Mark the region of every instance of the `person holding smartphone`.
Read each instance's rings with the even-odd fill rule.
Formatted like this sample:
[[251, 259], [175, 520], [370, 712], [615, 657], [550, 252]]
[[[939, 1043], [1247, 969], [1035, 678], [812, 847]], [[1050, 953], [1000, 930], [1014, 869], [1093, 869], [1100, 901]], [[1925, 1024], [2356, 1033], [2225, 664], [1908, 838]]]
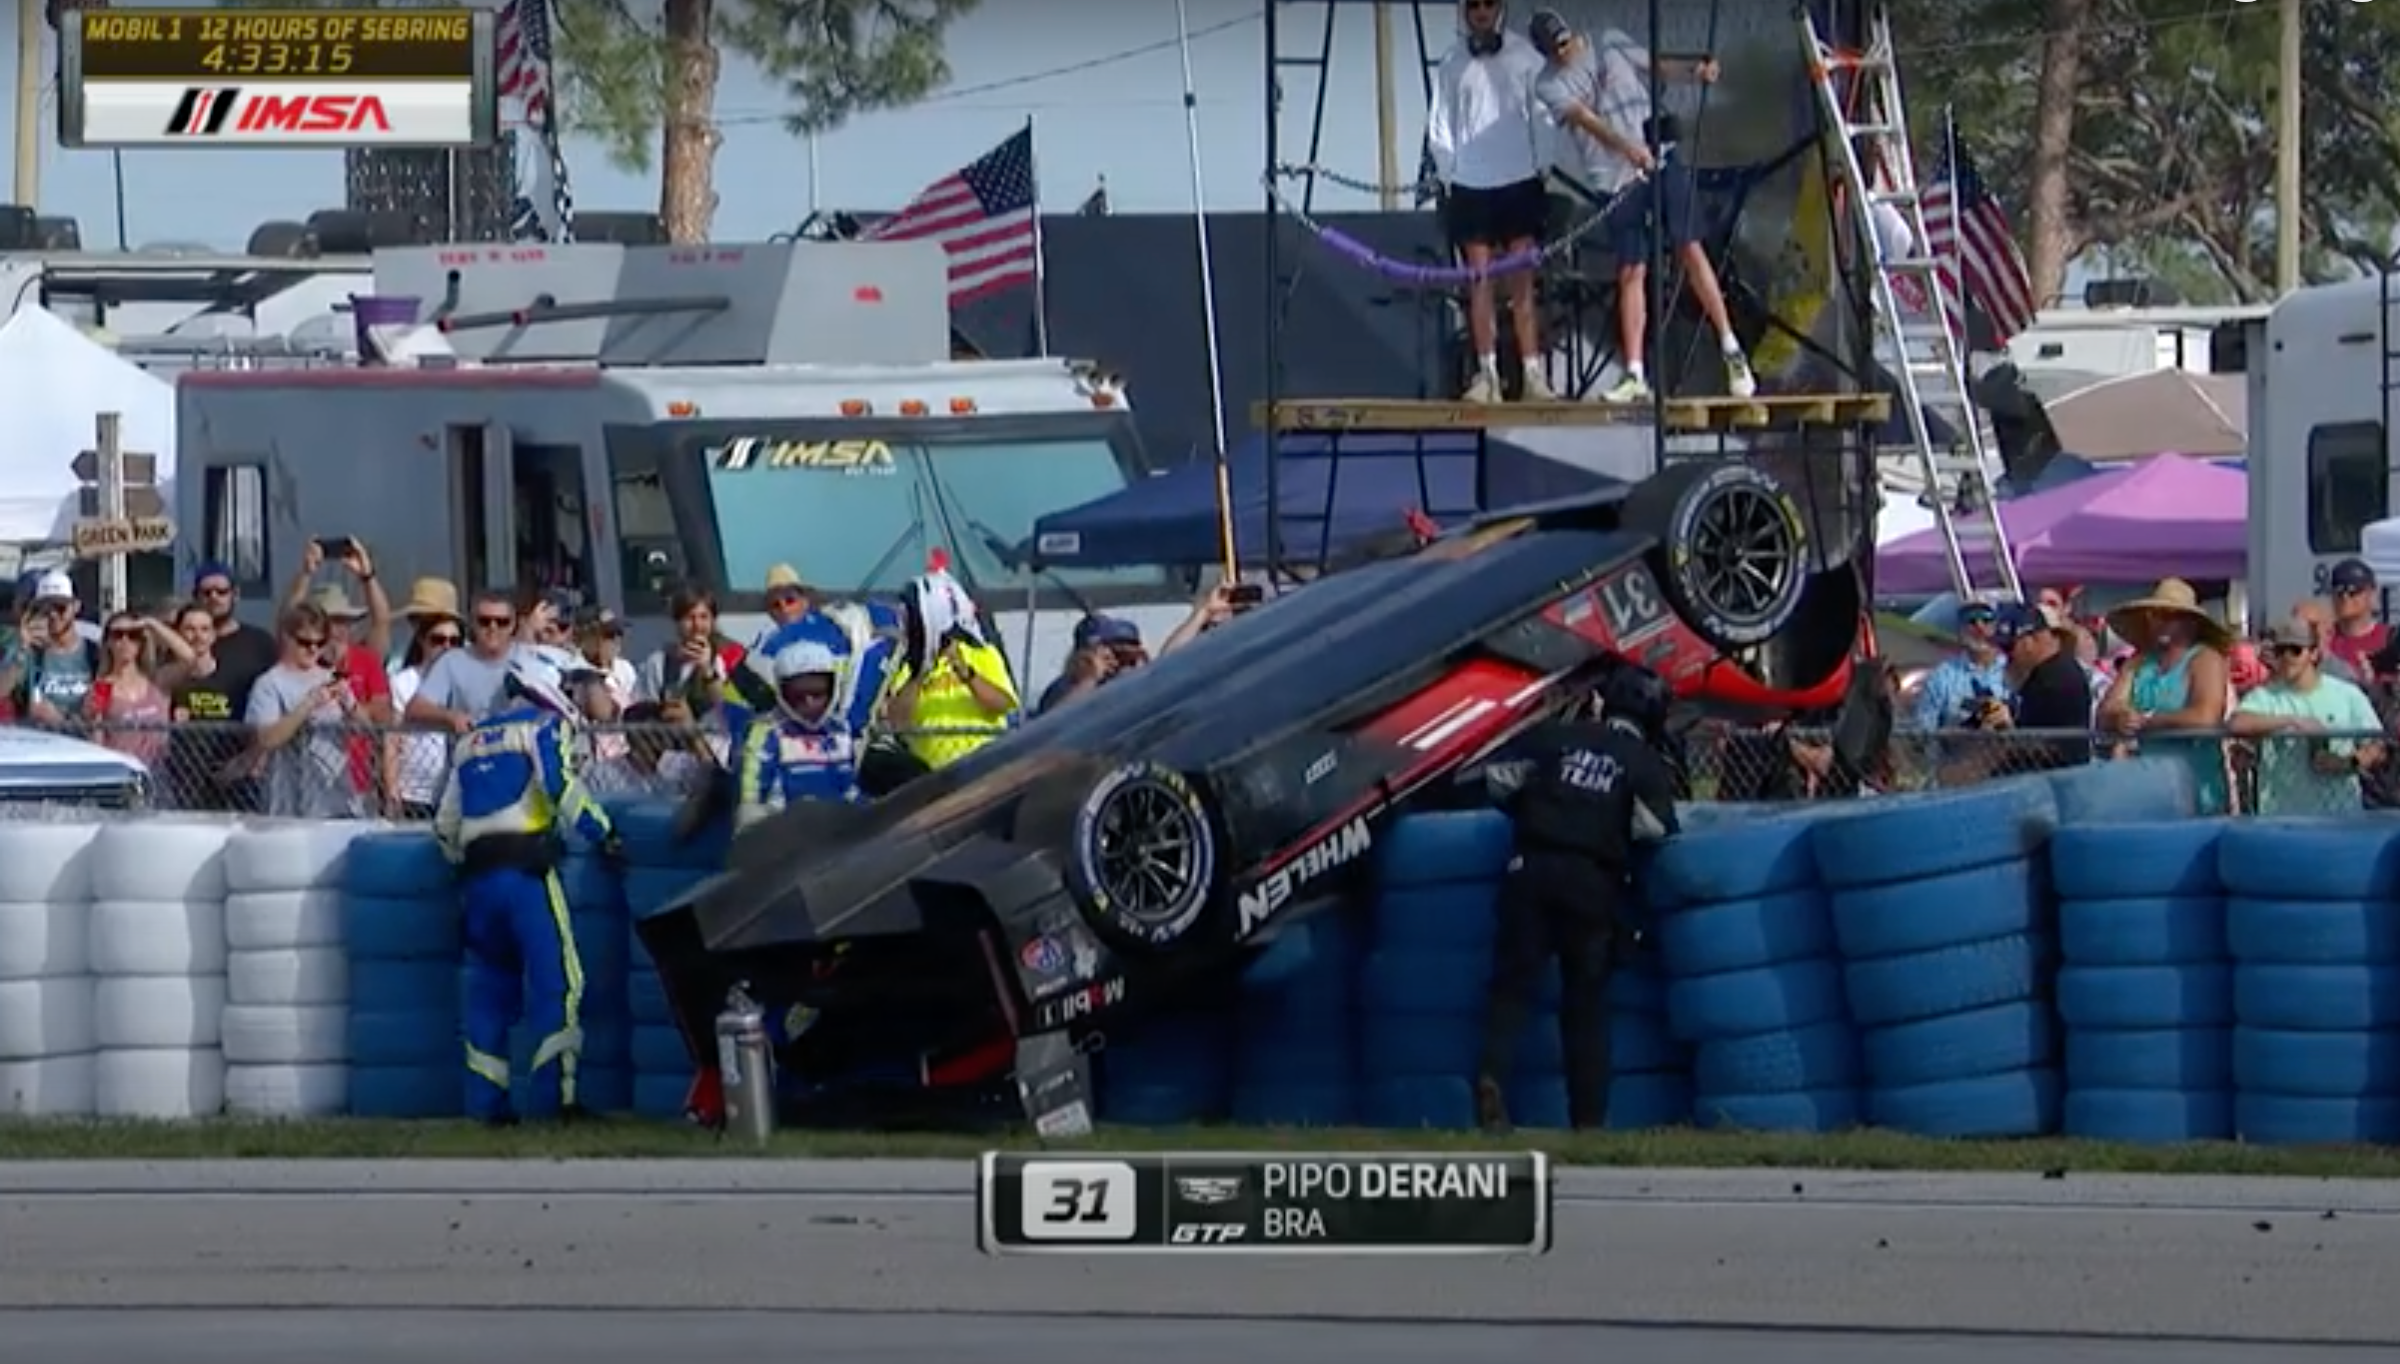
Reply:
[[280, 660], [259, 677], [251, 689], [245, 719], [253, 730], [255, 751], [265, 775], [265, 812], [272, 815], [313, 818], [356, 818], [364, 809], [350, 774], [350, 753], [344, 742], [344, 726], [355, 722], [362, 709], [346, 677], [325, 666], [332, 632], [324, 613], [311, 603], [288, 609], [279, 623]]
[[102, 648], [78, 628], [78, 598], [72, 579], [63, 571], [49, 570], [35, 578], [27, 604], [19, 615], [17, 644], [0, 668], [0, 693], [9, 696], [20, 719], [44, 727], [66, 727], [85, 720], [92, 688], [105, 669]]

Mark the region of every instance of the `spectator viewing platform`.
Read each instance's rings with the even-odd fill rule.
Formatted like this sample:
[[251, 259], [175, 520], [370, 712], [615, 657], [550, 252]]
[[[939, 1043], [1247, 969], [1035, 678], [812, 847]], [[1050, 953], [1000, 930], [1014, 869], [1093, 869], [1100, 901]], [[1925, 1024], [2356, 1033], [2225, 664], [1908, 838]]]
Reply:
[[1720, 397], [1667, 398], [1663, 403], [1549, 402], [1487, 403], [1379, 398], [1286, 399], [1252, 406], [1253, 424], [1289, 432], [1410, 432], [1448, 429], [1485, 431], [1510, 428], [1569, 428], [1660, 425], [1670, 431], [1687, 433], [1867, 426], [1889, 421], [1893, 406], [1889, 394], [1831, 393], [1761, 395], [1748, 398]]

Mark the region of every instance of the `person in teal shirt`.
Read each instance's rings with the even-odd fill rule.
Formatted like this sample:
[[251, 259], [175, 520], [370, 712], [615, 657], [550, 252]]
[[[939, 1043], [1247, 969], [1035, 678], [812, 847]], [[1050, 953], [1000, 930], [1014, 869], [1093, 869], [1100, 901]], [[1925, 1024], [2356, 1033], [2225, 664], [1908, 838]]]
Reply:
[[2370, 736], [2382, 733], [2382, 724], [2368, 697], [2358, 686], [2323, 672], [2323, 640], [2309, 621], [2295, 618], [2277, 624], [2266, 636], [2263, 651], [2271, 655], [2272, 679], [2245, 695], [2229, 726], [2234, 734], [2258, 740], [2258, 812], [2267, 815], [2330, 815], [2361, 810], [2360, 775], [2385, 760], [2385, 745]]
[[2096, 715], [2103, 733], [2137, 743], [2144, 756], [2175, 757], [2189, 765], [2194, 775], [2200, 814], [2222, 814], [2229, 809], [2229, 778], [2222, 730], [2233, 704], [2228, 661], [2231, 634], [2202, 608], [2194, 588], [2180, 579], [2163, 579], [2149, 596], [2119, 605], [2107, 617], [2111, 631], [2138, 651], [2121, 669]]

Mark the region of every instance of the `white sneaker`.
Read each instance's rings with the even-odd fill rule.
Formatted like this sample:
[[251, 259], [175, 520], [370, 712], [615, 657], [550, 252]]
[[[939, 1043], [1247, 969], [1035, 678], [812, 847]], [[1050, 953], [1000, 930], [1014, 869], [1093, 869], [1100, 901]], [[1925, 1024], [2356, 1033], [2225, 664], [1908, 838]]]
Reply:
[[1757, 381], [1746, 355], [1738, 351], [1725, 353], [1724, 358], [1729, 393], [1736, 398], [1747, 399], [1756, 395]]
[[1609, 404], [1628, 405], [1650, 401], [1653, 391], [1642, 376], [1627, 374], [1603, 394], [1602, 401]]
[[1527, 403], [1555, 403], [1559, 401], [1557, 394], [1551, 389], [1541, 371], [1529, 368], [1523, 372], [1522, 380], [1521, 401]]
[[1497, 404], [1503, 400], [1496, 378], [1488, 373], [1479, 373], [1468, 385], [1460, 398], [1463, 403], [1475, 405]]

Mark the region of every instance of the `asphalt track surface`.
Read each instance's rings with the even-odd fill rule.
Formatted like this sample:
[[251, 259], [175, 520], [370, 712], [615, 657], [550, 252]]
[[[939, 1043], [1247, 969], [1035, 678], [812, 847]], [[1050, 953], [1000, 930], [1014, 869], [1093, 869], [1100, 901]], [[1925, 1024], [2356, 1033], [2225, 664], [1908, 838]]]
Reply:
[[973, 1247], [971, 1173], [958, 1163], [21, 1163], [0, 1169], [0, 1348], [8, 1359], [117, 1364], [407, 1364], [501, 1354], [584, 1364], [777, 1355], [834, 1361], [1159, 1364], [1308, 1358], [1350, 1364], [1606, 1358], [1612, 1364], [1682, 1364], [1771, 1357], [1780, 1364], [1980, 1364], [2040, 1357], [2049, 1364], [2207, 1364], [2400, 1357], [2400, 1185], [2330, 1181], [1740, 1172], [1568, 1172], [1558, 1193], [1556, 1251], [1542, 1259], [986, 1259]]

